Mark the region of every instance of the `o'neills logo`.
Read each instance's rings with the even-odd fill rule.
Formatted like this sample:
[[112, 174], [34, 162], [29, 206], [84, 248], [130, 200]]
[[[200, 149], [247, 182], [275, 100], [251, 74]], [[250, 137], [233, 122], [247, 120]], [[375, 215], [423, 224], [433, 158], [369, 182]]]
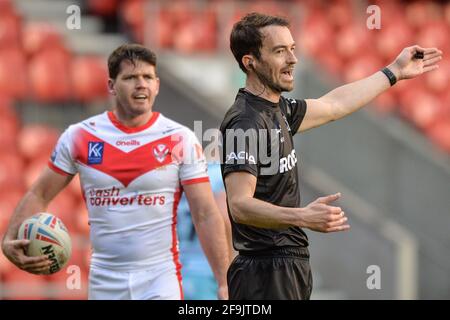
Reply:
[[116, 145], [119, 146], [139, 146], [140, 144], [140, 142], [136, 140], [127, 140], [129, 141], [122, 140], [118, 140], [117, 142], [116, 140]]
[[146, 206], [165, 205], [165, 196], [155, 195], [142, 195], [144, 194], [129, 196], [120, 196], [120, 189], [114, 187], [107, 189], [96, 189], [88, 191], [88, 197], [87, 202], [92, 206], [113, 206], [142, 205]]

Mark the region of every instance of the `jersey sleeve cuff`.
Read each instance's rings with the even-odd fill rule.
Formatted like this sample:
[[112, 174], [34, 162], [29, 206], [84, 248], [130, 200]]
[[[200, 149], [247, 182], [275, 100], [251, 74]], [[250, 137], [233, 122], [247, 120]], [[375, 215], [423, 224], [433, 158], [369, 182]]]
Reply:
[[247, 165], [233, 165], [231, 166], [225, 166], [224, 170], [223, 171], [223, 177], [224, 179], [226, 175], [233, 172], [247, 172], [251, 174], [256, 177], [258, 177], [257, 170], [255, 170]]
[[67, 172], [54, 165], [51, 161], [48, 161], [48, 167], [54, 171], [55, 172], [61, 175], [66, 176], [72, 176], [75, 174], [69, 173]]
[[186, 185], [200, 183], [209, 182], [209, 177], [203, 177], [199, 178], [195, 178], [193, 179], [183, 180], [181, 181], [181, 185]]

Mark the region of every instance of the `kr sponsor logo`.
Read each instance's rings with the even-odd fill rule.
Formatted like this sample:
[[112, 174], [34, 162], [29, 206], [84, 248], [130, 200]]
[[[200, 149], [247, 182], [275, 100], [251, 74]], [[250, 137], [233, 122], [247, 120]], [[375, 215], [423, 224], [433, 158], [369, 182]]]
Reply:
[[163, 144], [159, 144], [153, 148], [153, 154], [155, 157], [160, 163], [164, 162], [165, 159], [169, 152], [169, 149], [167, 145]]
[[88, 142], [88, 164], [101, 164], [103, 159], [104, 143], [105, 142]]

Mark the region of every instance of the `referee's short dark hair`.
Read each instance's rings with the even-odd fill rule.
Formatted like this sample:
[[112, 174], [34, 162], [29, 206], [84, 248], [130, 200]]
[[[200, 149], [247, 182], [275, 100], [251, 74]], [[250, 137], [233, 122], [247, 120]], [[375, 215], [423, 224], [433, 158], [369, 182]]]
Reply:
[[112, 80], [116, 78], [120, 71], [120, 65], [122, 61], [127, 60], [134, 64], [137, 60], [146, 62], [156, 67], [157, 58], [155, 53], [146, 47], [139, 44], [124, 44], [119, 47], [113, 51], [110, 55], [108, 59], [108, 68], [109, 76]]
[[261, 28], [272, 25], [289, 27], [289, 21], [284, 18], [276, 16], [272, 16], [254, 12], [246, 15], [241, 20], [234, 24], [230, 37], [230, 48], [241, 69], [246, 73], [248, 72], [242, 62], [242, 57], [247, 54], [253, 54], [258, 60], [260, 57], [260, 50], [262, 47], [263, 35], [260, 31]]

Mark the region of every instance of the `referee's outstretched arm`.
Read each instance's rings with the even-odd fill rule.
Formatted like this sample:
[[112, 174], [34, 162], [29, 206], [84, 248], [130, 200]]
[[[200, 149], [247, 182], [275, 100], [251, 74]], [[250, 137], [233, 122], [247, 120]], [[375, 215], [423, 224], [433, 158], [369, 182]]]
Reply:
[[381, 70], [366, 78], [344, 85], [333, 90], [318, 99], [306, 99], [308, 107], [304, 118], [299, 128], [299, 132], [313, 128], [344, 117], [358, 110], [400, 80], [410, 79], [438, 68], [438, 63], [442, 58], [442, 51], [436, 48], [423, 48], [417, 45], [405, 48], [388, 67]]

